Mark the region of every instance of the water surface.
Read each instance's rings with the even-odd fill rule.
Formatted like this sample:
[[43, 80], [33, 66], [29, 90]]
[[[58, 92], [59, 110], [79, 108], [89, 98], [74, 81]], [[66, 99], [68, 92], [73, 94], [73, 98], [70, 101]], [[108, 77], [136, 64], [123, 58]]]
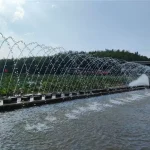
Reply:
[[120, 94], [117, 94], [86, 99], [72, 101], [63, 103], [31, 108], [14, 111], [15, 112], [0, 113], [0, 150], [101, 150], [105, 149], [116, 150], [130, 150], [150, 149], [150, 90], [143, 90], [141, 91], [137, 91]]

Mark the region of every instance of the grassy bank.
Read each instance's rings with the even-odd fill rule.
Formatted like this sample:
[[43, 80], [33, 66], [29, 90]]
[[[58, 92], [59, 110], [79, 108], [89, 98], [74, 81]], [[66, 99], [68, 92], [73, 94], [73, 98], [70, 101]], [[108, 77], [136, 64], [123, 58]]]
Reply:
[[[106, 75], [108, 76], [88, 75], [65, 75], [67, 74], [61, 75], [28, 75], [24, 74], [18, 75], [14, 75], [12, 76], [11, 74], [7, 73], [1, 79], [0, 95], [8, 95], [24, 93], [36, 93], [41, 92], [39, 93], [58, 92], [78, 91], [82, 90], [101, 89], [110, 87], [121, 86], [126, 84], [127, 78], [124, 76], [112, 76]], [[1, 73], [0, 77], [2, 77]]]

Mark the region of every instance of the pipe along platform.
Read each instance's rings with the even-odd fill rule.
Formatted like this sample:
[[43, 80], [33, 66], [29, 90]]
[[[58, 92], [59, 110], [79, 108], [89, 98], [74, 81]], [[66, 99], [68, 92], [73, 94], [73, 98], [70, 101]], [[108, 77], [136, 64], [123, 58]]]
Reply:
[[14, 97], [6, 98], [1, 98], [0, 101], [0, 112], [4, 112], [11, 111], [18, 109], [31, 107], [36, 106], [38, 106], [46, 104], [52, 104], [57, 103], [74, 100], [79, 99], [87, 98], [90, 97], [94, 97], [104, 95], [114, 94], [119, 93], [133, 91], [139, 90], [146, 89], [150, 88], [149, 86], [136, 86], [134, 87], [121, 87], [105, 89], [99, 89], [87, 91], [72, 92], [64, 93], [51, 93], [43, 95], [27, 95]]

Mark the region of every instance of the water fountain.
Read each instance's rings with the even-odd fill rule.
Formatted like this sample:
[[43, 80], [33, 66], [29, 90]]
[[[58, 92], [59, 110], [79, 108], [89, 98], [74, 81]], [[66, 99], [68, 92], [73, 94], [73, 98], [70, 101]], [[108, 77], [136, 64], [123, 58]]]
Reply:
[[[0, 95], [1, 99], [0, 104], [0, 109], [1, 111], [13, 109], [18, 108], [26, 107], [43, 104], [60, 102], [73, 99], [102, 95], [139, 89], [149, 87], [150, 67], [141, 65], [136, 63], [123, 61], [121, 60], [109, 58], [99, 58], [93, 57], [88, 54], [79, 52], [67, 51], [61, 47], [56, 47], [54, 48], [49, 46], [41, 45], [35, 42], [27, 44], [22, 41], [16, 41], [11, 37], [6, 38], [0, 33], [0, 48], [1, 54], [0, 63]], [[140, 78], [137, 80], [135, 79]]]

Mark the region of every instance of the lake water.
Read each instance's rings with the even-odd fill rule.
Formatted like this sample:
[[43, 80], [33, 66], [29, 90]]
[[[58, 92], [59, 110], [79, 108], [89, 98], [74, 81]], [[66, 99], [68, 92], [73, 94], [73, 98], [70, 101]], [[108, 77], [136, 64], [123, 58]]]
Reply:
[[141, 91], [137, 91], [120, 94], [117, 94], [86, 99], [72, 101], [63, 103], [31, 108], [14, 111], [15, 112], [0, 113], [0, 150], [104, 150], [135, 150], [146, 150], [150, 149], [150, 90], [143, 90]]

